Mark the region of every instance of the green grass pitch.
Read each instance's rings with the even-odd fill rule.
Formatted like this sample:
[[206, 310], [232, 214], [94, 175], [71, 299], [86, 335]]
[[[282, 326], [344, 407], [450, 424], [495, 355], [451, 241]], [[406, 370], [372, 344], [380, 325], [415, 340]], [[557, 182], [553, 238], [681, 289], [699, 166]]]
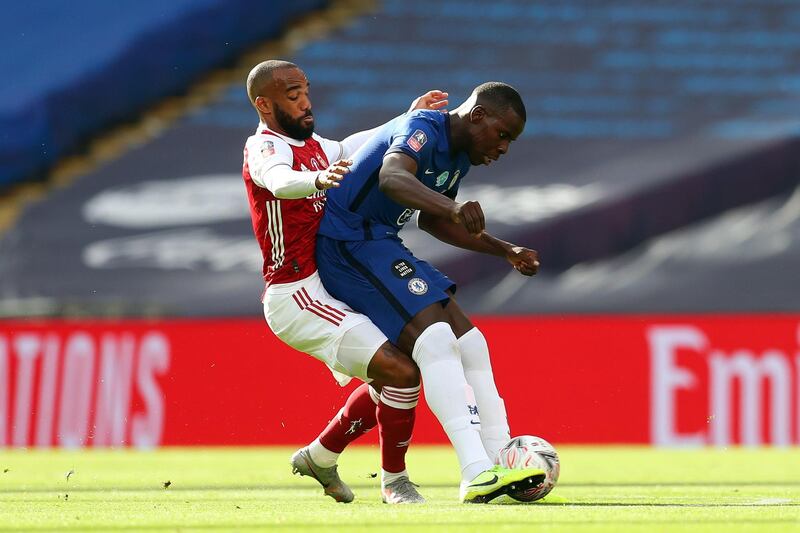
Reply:
[[661, 450], [644, 447], [559, 447], [563, 472], [558, 486], [543, 503], [467, 505], [457, 503], [458, 470], [454, 453], [450, 447], [412, 446], [408, 458], [409, 470], [429, 503], [418, 506], [390, 506], [381, 504], [378, 487], [378, 452], [373, 446], [348, 449], [340, 459], [340, 472], [357, 494], [353, 504], [338, 504], [324, 496], [315, 481], [291, 475], [288, 464], [291, 448], [171, 448], [154, 452], [116, 451], [0, 451], [0, 531], [233, 531], [256, 530], [292, 531], [493, 532], [497, 531], [616, 532], [800, 531], [800, 449]]

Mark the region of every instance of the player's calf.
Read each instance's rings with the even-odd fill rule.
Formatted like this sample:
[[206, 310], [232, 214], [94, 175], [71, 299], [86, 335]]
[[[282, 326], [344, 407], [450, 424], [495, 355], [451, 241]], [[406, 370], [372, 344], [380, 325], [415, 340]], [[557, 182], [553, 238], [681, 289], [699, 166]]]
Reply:
[[376, 410], [379, 399], [379, 393], [369, 385], [365, 383], [355, 389], [350, 395], [342, 408], [314, 442], [309, 447], [313, 459], [322, 466], [331, 466], [336, 463], [339, 454], [352, 442], [375, 427], [377, 423]]
[[[465, 377], [474, 392], [476, 402], [478, 407], [481, 424], [481, 439], [488, 456], [492, 462], [496, 462], [498, 451], [510, 440], [510, 433], [505, 405], [496, 387], [490, 360], [488, 345], [485, 338], [478, 328], [474, 327], [469, 330], [458, 338], [458, 344]], [[458, 307], [452, 300], [448, 307]]]
[[415, 409], [417, 405], [420, 391], [420, 377], [419, 370], [409, 357], [387, 342], [377, 352], [370, 363], [368, 370], [369, 377], [373, 379], [373, 385], [380, 387], [380, 399], [377, 409], [377, 419], [379, 431], [382, 460], [382, 490], [383, 500], [388, 503], [418, 503], [424, 500], [409, 483], [406, 468], [405, 457], [412, 435], [415, 418]]

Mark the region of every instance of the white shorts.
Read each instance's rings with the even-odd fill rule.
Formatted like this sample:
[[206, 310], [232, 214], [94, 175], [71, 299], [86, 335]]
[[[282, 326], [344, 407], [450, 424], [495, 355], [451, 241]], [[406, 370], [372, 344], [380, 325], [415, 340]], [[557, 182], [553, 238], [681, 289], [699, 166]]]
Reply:
[[313, 356], [327, 365], [340, 385], [345, 386], [353, 376], [368, 382], [367, 371], [370, 361], [381, 345], [387, 341], [387, 337], [365, 316], [352, 310], [344, 303], [332, 297], [325, 289], [316, 271], [311, 276], [296, 282], [271, 285], [266, 290], [263, 301], [265, 318], [272, 331], [289, 346]]

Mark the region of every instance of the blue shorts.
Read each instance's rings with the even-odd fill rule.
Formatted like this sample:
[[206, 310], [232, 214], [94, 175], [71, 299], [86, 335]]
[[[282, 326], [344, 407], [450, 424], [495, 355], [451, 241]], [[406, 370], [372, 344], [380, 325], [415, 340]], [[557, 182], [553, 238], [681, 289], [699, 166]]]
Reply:
[[414, 316], [425, 308], [437, 302], [446, 305], [449, 300], [448, 290], [455, 291], [455, 284], [443, 274], [426, 262], [416, 258], [399, 240], [391, 238], [367, 241], [339, 241], [318, 234], [317, 240], [316, 259], [320, 277], [327, 291], [336, 298], [348, 304], [354, 310], [366, 315], [395, 345], [403, 328]]

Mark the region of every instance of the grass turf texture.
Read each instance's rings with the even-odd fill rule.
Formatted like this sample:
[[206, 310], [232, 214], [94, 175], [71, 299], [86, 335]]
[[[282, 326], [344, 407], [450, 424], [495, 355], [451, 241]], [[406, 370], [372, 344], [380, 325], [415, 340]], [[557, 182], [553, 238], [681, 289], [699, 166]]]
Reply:
[[800, 449], [659, 450], [641, 447], [559, 447], [563, 470], [559, 485], [543, 503], [468, 505], [458, 504], [458, 468], [453, 450], [447, 447], [413, 446], [409, 453], [409, 470], [429, 503], [421, 506], [388, 506], [380, 502], [377, 448], [353, 447], [340, 458], [340, 472], [357, 494], [353, 504], [338, 504], [324, 495], [314, 480], [291, 475], [288, 460], [293, 448], [218, 448], [164, 449], [155, 452], [115, 451], [0, 451], [0, 531], [143, 531], [240, 530], [315, 531], [323, 530], [416, 532], [575, 531], [598, 532], [707, 531], [800, 531]]

